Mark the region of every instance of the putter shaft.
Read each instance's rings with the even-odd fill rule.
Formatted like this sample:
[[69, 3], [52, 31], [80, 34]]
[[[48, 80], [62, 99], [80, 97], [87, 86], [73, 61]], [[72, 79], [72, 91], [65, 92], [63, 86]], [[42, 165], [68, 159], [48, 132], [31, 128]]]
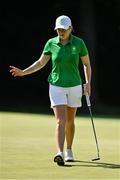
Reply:
[[90, 99], [88, 93], [86, 96], [86, 100], [89, 111], [91, 119], [93, 130], [96, 144], [97, 152], [98, 157], [94, 159], [91, 160], [93, 161], [100, 160], [99, 149], [98, 142], [97, 138], [94, 124], [93, 117], [91, 109], [91, 104]]

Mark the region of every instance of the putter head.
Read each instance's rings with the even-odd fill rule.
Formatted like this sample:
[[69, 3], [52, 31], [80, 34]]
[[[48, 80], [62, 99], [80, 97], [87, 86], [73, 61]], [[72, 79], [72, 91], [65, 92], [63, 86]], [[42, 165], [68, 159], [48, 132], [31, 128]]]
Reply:
[[93, 159], [92, 160], [92, 161], [96, 161], [101, 159], [100, 158], [100, 157]]

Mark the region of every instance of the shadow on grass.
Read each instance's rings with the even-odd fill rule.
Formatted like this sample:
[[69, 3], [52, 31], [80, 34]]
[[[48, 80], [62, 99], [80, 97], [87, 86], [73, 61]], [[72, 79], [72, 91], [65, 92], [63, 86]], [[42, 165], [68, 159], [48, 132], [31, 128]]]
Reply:
[[82, 167], [98, 167], [107, 168], [116, 169], [120, 168], [120, 165], [116, 164], [106, 163], [97, 162], [83, 161], [75, 160], [75, 161], [70, 164], [71, 163], [64, 165], [67, 167], [79, 166]]

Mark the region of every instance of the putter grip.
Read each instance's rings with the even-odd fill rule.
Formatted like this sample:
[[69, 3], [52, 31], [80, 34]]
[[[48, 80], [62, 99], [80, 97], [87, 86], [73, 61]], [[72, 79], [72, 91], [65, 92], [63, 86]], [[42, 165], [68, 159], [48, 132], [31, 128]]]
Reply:
[[88, 94], [85, 95], [86, 97], [87, 106], [91, 107], [89, 106], [91, 106], [90, 99]]

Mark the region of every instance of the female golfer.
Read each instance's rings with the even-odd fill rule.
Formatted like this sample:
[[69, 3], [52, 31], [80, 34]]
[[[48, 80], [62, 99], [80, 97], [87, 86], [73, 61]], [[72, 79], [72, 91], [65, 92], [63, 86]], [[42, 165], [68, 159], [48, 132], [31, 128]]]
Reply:
[[[57, 152], [54, 157], [54, 162], [57, 162], [58, 165], [64, 165], [64, 161], [74, 161], [74, 155], [73, 157], [72, 147], [75, 130], [75, 126], [74, 121], [76, 113], [78, 107], [81, 107], [81, 99], [83, 93], [88, 93], [89, 96], [91, 92], [91, 68], [88, 51], [86, 46], [84, 42], [81, 38], [74, 36], [72, 32], [72, 25], [71, 20], [67, 15], [62, 15], [57, 18], [55, 24], [55, 29], [57, 33], [57, 36], [52, 38], [47, 41], [44, 47], [42, 54], [39, 59], [27, 68], [23, 70], [13, 66], [10, 66], [10, 72], [14, 77], [19, 76], [24, 76], [35, 72], [39, 70], [45, 66], [50, 59], [52, 62], [52, 68], [51, 72], [48, 77], [49, 87], [49, 94], [51, 105], [51, 109], [52, 107], [56, 120], [56, 129], [55, 134], [56, 140]], [[84, 89], [84, 92], [82, 92], [82, 80], [80, 74], [79, 63], [80, 59], [85, 68], [88, 81]], [[64, 145], [66, 139], [66, 150], [64, 155]]]

